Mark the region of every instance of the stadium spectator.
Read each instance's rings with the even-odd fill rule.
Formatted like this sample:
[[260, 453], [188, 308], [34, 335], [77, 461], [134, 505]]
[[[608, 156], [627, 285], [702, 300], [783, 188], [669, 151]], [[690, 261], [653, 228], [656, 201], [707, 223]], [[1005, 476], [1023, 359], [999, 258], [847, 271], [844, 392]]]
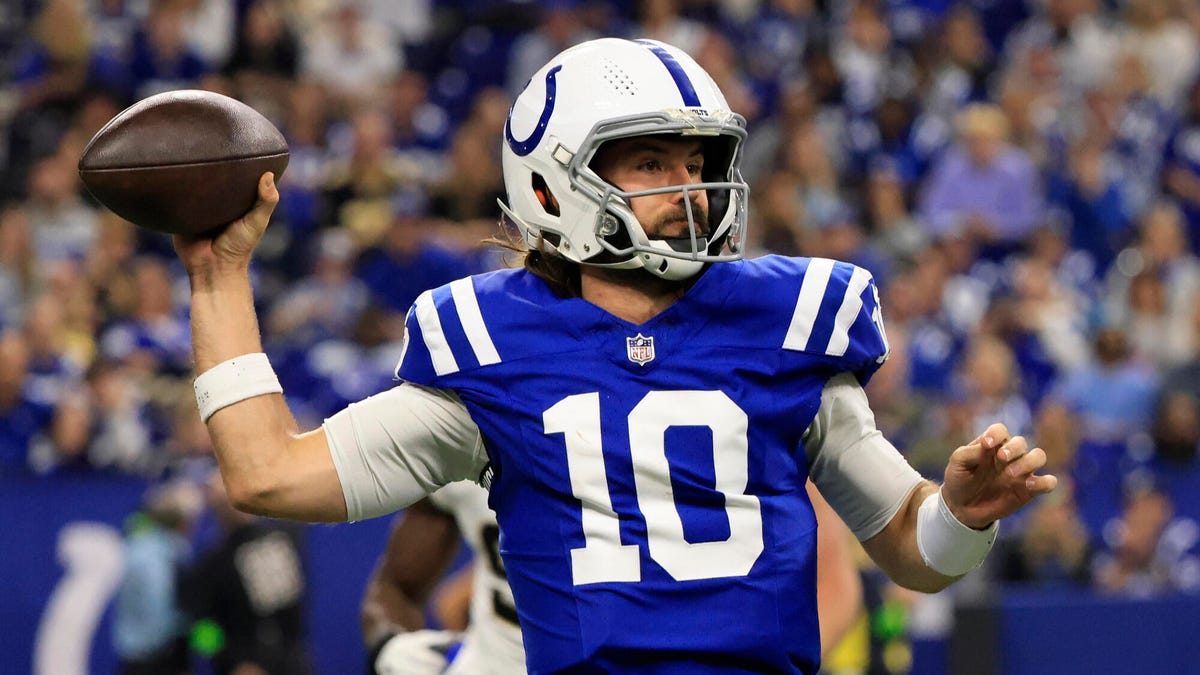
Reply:
[[971, 103], [989, 101], [991, 81], [996, 66], [993, 54], [984, 34], [979, 15], [969, 4], [958, 3], [943, 18], [939, 36], [940, 58], [932, 68], [932, 80], [922, 98], [925, 112], [935, 117], [948, 128], [953, 126], [955, 117], [960, 109]]
[[1117, 264], [1110, 271], [1106, 279], [1107, 289], [1106, 310], [1110, 321], [1140, 330], [1132, 321], [1139, 314], [1151, 313], [1158, 316], [1166, 332], [1160, 335], [1156, 345], [1153, 336], [1144, 337], [1146, 354], [1164, 365], [1176, 364], [1187, 356], [1193, 334], [1192, 309], [1200, 292], [1200, 258], [1193, 254], [1187, 240], [1186, 226], [1179, 208], [1168, 202], [1161, 202], [1148, 209], [1140, 220], [1137, 240], [1121, 254]]
[[[154, 444], [150, 395], [152, 391], [138, 375], [131, 366], [100, 359], [93, 363], [88, 375], [89, 427], [88, 461], [96, 468], [112, 467], [130, 473], [151, 477], [159, 475], [166, 461], [156, 451]], [[154, 405], [161, 405], [166, 401], [154, 400]]]
[[1069, 233], [1071, 247], [1090, 255], [1099, 274], [1104, 274], [1131, 234], [1125, 197], [1109, 167], [1110, 158], [1103, 145], [1085, 137], [1072, 146], [1067, 171], [1053, 175], [1048, 182], [1048, 200], [1063, 213]]
[[1015, 262], [1012, 272], [1012, 296], [994, 301], [990, 316], [995, 323], [993, 329], [1014, 351], [1020, 373], [1020, 387], [1027, 402], [1037, 406], [1059, 373], [1083, 366], [1086, 362], [1088, 350], [1086, 304], [1080, 293], [1060, 279], [1050, 261], [1032, 256]]
[[478, 93], [470, 116], [458, 129], [450, 145], [444, 173], [431, 181], [427, 188], [429, 216], [461, 222], [479, 219], [491, 219], [494, 213], [496, 201], [503, 196], [503, 184], [499, 164], [499, 153], [494, 139], [504, 133], [504, 124], [511, 102], [508, 96], [498, 89], [488, 89]]
[[917, 219], [913, 217], [906, 199], [905, 183], [895, 166], [890, 162], [874, 163], [868, 173], [866, 185], [864, 222], [871, 238], [893, 262], [915, 260], [930, 242]]
[[0, 471], [10, 475], [22, 474], [27, 470], [31, 445], [39, 436], [48, 432], [55, 412], [55, 402], [34, 395], [28, 386], [30, 350], [26, 337], [18, 331], [8, 330], [0, 334], [0, 432]]
[[135, 100], [169, 90], [193, 87], [213, 69], [212, 65], [188, 43], [185, 34], [183, 7], [173, 2], [152, 3], [150, 13], [142, 30], [135, 34], [132, 47], [126, 58], [127, 80], [126, 88]]
[[509, 54], [505, 89], [512, 97], [520, 92], [531, 75], [554, 55], [568, 47], [600, 36], [584, 24], [577, 8], [578, 0], [548, 0], [539, 3], [539, 13], [533, 29], [522, 34], [515, 41]]
[[1083, 431], [1083, 439], [1103, 443], [1123, 441], [1149, 425], [1160, 378], [1153, 369], [1134, 360], [1126, 333], [1120, 328], [1111, 326], [1098, 330], [1093, 339], [1092, 360], [1085, 366], [1065, 373], [1060, 379], [1051, 395], [1055, 400], [1064, 404], [1078, 417]]
[[34, 166], [29, 182], [29, 196], [25, 211], [33, 241], [33, 253], [38, 266], [47, 266], [54, 262], [66, 259], [82, 261], [96, 236], [98, 218], [95, 209], [85, 204], [79, 193], [78, 172], [66, 155], [54, 155], [41, 160]]
[[[17, 105], [20, 109], [52, 114], [61, 124], [63, 113], [67, 113], [88, 78], [92, 63], [93, 38], [90, 22], [82, 4], [73, 0], [50, 0], [42, 5], [19, 52], [12, 75], [18, 96]], [[30, 119], [30, 123], [36, 124], [36, 120]]]
[[300, 42], [286, 18], [286, 9], [280, 0], [254, 0], [244, 9], [245, 15], [237, 32], [232, 51], [222, 71], [233, 80], [240, 97], [272, 119], [282, 118], [288, 102], [288, 94], [293, 85], [300, 66]]
[[387, 83], [404, 67], [404, 58], [387, 27], [371, 21], [370, 15], [364, 11], [362, 0], [336, 0], [303, 38], [301, 70], [304, 75], [325, 87], [343, 112], [350, 114], [360, 106], [373, 100], [383, 92]]
[[117, 591], [113, 624], [113, 641], [120, 662], [119, 675], [186, 675], [192, 672], [187, 635], [190, 621], [179, 604], [181, 577], [191, 560], [191, 533], [204, 507], [203, 494], [194, 484], [180, 481], [157, 485], [149, 491], [140, 510], [129, 518], [125, 547], [125, 563], [120, 585]]
[[151, 378], [161, 373], [173, 376], [182, 376], [190, 371], [190, 336], [185, 315], [176, 304], [173, 277], [165, 262], [160, 259], [144, 256], [134, 261], [132, 273], [134, 299], [131, 314], [118, 318], [100, 334], [100, 352], [104, 357], [129, 365], [144, 378]]
[[280, 341], [299, 348], [307, 348], [320, 340], [349, 334], [365, 308], [369, 299], [367, 287], [353, 275], [354, 263], [359, 251], [355, 242], [346, 230], [332, 229], [321, 232], [319, 239], [316, 264], [310, 275], [281, 293], [265, 318], [265, 333], [269, 342]]
[[1099, 555], [1096, 561], [1095, 584], [1100, 592], [1138, 597], [1148, 597], [1174, 590], [1194, 591], [1200, 588], [1200, 562], [1193, 551], [1200, 539], [1200, 530], [1195, 521], [1176, 519], [1172, 499], [1152, 485], [1135, 480], [1127, 490], [1125, 506], [1121, 516], [1106, 528], [1105, 538], [1110, 550]]
[[1162, 386], [1162, 398], [1164, 399], [1176, 393], [1180, 393], [1188, 396], [1195, 400], [1200, 402], [1200, 297], [1196, 297], [1191, 310], [1187, 313], [1195, 337], [1191, 345], [1192, 348], [1185, 361], [1165, 371]]
[[975, 417], [969, 427], [977, 427], [981, 419], [1000, 420], [1017, 434], [1027, 434], [1032, 431], [1032, 421], [1029, 406], [1020, 394], [1018, 386], [1019, 371], [1012, 350], [1001, 340], [994, 336], [982, 334], [975, 337], [968, 346], [963, 359], [960, 375], [961, 386], [965, 387], [967, 398], [971, 401]]
[[1179, 116], [1179, 122], [1174, 126], [1166, 143], [1163, 165], [1162, 187], [1167, 194], [1178, 200], [1186, 216], [1188, 235], [1193, 251], [1200, 250], [1200, 77], [1189, 88]]
[[871, 114], [886, 97], [905, 98], [911, 95], [916, 85], [916, 76], [911, 58], [907, 52], [894, 44], [891, 32], [879, 2], [858, 2], [852, 4], [844, 24], [835, 28], [831, 53], [844, 86], [844, 100], [851, 116]]
[[1100, 0], [1048, 0], [1037, 7], [1037, 13], [1015, 29], [1005, 45], [1006, 56], [1013, 62], [1022, 65], [1029, 61], [1047, 56], [1057, 63], [1064, 88], [1076, 92], [1084, 90], [1102, 81], [1111, 71], [1119, 52], [1120, 41], [1118, 28], [1107, 15], [1101, 12]]
[[1182, 16], [1179, 3], [1169, 0], [1130, 0], [1125, 3], [1124, 29], [1121, 39], [1121, 48], [1124, 53], [1138, 57], [1146, 64], [1146, 70], [1152, 81], [1151, 90], [1155, 98], [1165, 105], [1172, 105], [1182, 97], [1186, 89], [1200, 72], [1200, 45], [1195, 32]]
[[1001, 109], [989, 104], [974, 104], [964, 109], [955, 120], [959, 141], [935, 164], [923, 189], [920, 212], [928, 233], [934, 237], [969, 236], [1000, 256], [1018, 248], [1037, 224], [1042, 201], [1036, 168], [1026, 153], [1008, 143], [1009, 121]]
[[1167, 300], [1168, 292], [1163, 279], [1155, 270], [1145, 270], [1133, 277], [1129, 283], [1127, 299], [1120, 319], [1129, 326], [1128, 331], [1131, 346], [1136, 358], [1162, 369], [1181, 363], [1190, 352], [1194, 335], [1189, 316], [1171, 315]]
[[371, 289], [374, 302], [400, 315], [404, 314], [419, 294], [428, 288], [428, 284], [436, 280], [446, 283], [478, 269], [480, 259], [471, 252], [462, 251], [447, 238], [438, 236], [438, 222], [431, 219], [400, 214], [394, 218], [380, 244], [365, 251], [359, 261], [356, 273]]
[[702, 22], [685, 16], [682, 12], [683, 1], [679, 0], [648, 0], [637, 5], [637, 25], [633, 31], [636, 36], [657, 40], [677, 46], [694, 57], [698, 55], [704, 42], [708, 36], [709, 28]]
[[235, 6], [235, 0], [171, 0], [179, 5], [181, 13], [181, 24], [185, 42], [214, 70], [221, 70], [229, 61], [238, 33], [236, 20], [239, 8]]
[[131, 48], [134, 36], [145, 20], [149, 9], [149, 3], [132, 0], [89, 0], [86, 4], [93, 29], [95, 42], [93, 49], [97, 55], [110, 61], [119, 61]]
[[343, 227], [353, 235], [359, 246], [368, 247], [380, 241], [392, 219], [393, 199], [409, 185], [421, 178], [419, 168], [399, 159], [394, 148], [390, 122], [380, 109], [364, 107], [354, 114], [350, 127], [349, 147], [345, 155], [332, 160], [327, 167], [321, 185], [322, 213], [319, 222], [323, 228]]

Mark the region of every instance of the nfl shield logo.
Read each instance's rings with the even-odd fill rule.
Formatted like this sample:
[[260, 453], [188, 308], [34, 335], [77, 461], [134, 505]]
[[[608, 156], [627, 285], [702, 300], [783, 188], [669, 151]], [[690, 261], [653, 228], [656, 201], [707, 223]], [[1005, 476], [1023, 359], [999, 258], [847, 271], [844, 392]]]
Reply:
[[654, 338], [644, 336], [639, 333], [636, 337], [631, 337], [627, 338], [627, 351], [629, 360], [640, 365], [644, 365], [655, 358]]

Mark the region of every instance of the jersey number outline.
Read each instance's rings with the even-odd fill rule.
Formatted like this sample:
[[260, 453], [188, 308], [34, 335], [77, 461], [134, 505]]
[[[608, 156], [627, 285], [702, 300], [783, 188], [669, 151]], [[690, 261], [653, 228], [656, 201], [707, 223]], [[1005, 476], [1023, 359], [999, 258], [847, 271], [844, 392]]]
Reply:
[[[662, 390], [648, 392], [628, 415], [627, 424], [637, 503], [645, 518], [649, 556], [677, 581], [746, 576], [763, 551], [763, 526], [759, 498], [745, 493], [748, 481], [748, 415], [722, 391]], [[542, 414], [545, 434], [563, 434], [572, 494], [581, 502], [584, 546], [570, 550], [574, 585], [608, 582], [641, 582], [640, 546], [621, 543], [619, 517], [613, 509], [602, 448], [600, 394], [593, 392], [565, 397]], [[673, 427], [706, 427], [711, 431], [715, 490], [723, 495], [730, 534], [725, 540], [691, 543], [686, 541], [670, 478], [670, 467], [665, 448], [666, 431]]]

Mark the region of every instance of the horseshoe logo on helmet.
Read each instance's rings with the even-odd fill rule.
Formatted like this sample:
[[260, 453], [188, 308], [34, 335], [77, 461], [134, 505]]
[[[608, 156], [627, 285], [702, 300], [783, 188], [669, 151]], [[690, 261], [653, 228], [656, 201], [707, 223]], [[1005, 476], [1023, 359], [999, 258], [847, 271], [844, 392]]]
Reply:
[[512, 134], [511, 126], [512, 116], [511, 111], [505, 125], [505, 138], [511, 150], [517, 155], [522, 157], [531, 153], [541, 141], [554, 108], [556, 101], [556, 76], [563, 66], [557, 65], [546, 74], [545, 85], [546, 90], [544, 107], [536, 126], [529, 136], [523, 140], [517, 140]]

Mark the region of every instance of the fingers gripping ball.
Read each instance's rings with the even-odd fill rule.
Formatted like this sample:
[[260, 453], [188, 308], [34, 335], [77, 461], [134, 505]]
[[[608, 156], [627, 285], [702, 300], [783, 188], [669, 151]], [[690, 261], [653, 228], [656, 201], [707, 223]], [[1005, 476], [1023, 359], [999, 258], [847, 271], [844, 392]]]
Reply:
[[215, 93], [196, 90], [181, 90], [150, 96], [119, 113], [92, 138], [79, 161], [80, 176], [90, 193], [106, 207], [138, 226], [171, 234], [199, 235], [233, 222], [256, 204], [259, 176], [270, 170], [277, 181], [288, 165], [289, 153], [285, 139], [268, 119], [240, 101]]

